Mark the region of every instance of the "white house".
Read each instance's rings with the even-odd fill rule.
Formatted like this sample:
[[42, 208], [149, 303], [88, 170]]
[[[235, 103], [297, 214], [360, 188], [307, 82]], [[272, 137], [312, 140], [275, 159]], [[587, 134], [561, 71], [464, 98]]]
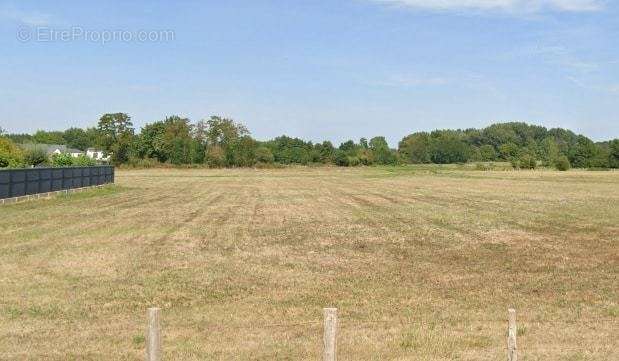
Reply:
[[80, 150], [72, 148], [69, 148], [63, 145], [59, 146], [55, 146], [51, 145], [47, 150], [47, 154], [68, 154], [75, 158], [79, 157], [80, 155], [84, 155], [84, 152]]
[[79, 157], [80, 155], [84, 155], [84, 152], [80, 150], [71, 148], [67, 148], [66, 151], [66, 153], [70, 154], [73, 157]]
[[86, 151], [86, 156], [98, 161], [108, 161], [110, 157], [105, 155], [103, 151], [102, 150], [98, 150], [94, 148], [88, 148]]
[[74, 157], [78, 157], [80, 155], [85, 153], [81, 150], [69, 148], [65, 145], [51, 144], [23, 144], [22, 147], [27, 150], [33, 150], [38, 149], [43, 151], [49, 156], [56, 154], [69, 154]]
[[104, 151], [93, 148], [88, 148], [86, 152], [82, 151], [78, 149], [70, 148], [65, 145], [51, 144], [24, 144], [21, 146], [25, 149], [39, 149], [45, 152], [49, 156], [57, 154], [68, 154], [76, 158], [82, 155], [84, 155], [97, 161], [101, 161], [105, 162], [109, 161], [110, 157], [105, 155]]

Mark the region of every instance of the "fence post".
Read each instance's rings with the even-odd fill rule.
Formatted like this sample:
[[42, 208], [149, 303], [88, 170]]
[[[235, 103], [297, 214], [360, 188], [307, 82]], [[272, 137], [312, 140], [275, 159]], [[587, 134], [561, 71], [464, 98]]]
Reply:
[[323, 341], [324, 345], [323, 356], [323, 361], [337, 361], [337, 308], [323, 308], [324, 316], [324, 332]]
[[146, 361], [161, 361], [161, 348], [160, 329], [159, 308], [148, 308], [148, 326], [146, 338]]
[[8, 197], [6, 198], [12, 198], [12, 191], [13, 173], [15, 173], [11, 170], [8, 170], [9, 173], [8, 178], [9, 176], [8, 189]]
[[516, 340], [517, 336], [516, 315], [516, 309], [508, 309], [508, 336], [507, 340], [508, 352], [508, 361], [517, 361], [517, 345]]

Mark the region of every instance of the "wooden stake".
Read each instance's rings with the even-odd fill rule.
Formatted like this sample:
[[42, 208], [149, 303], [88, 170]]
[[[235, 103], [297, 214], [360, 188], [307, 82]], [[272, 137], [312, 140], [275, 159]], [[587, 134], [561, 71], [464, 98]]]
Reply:
[[160, 329], [160, 325], [159, 308], [148, 308], [148, 326], [146, 338], [146, 361], [161, 361], [161, 348]]
[[508, 352], [508, 361], [517, 361], [517, 345], [516, 341], [517, 337], [516, 314], [516, 309], [508, 309], [508, 336], [507, 340]]
[[323, 342], [324, 344], [323, 361], [337, 361], [337, 309], [335, 308], [323, 308], [324, 316], [324, 335]]

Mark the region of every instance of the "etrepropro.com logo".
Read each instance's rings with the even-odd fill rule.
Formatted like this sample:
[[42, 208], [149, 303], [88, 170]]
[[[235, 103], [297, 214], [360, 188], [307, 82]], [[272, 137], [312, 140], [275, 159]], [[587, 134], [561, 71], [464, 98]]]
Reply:
[[168, 29], [133, 30], [119, 29], [87, 29], [80, 26], [75, 26], [68, 28], [56, 28], [48, 26], [33, 26], [21, 25], [17, 28], [16, 37], [17, 40], [24, 43], [29, 42], [70, 42], [81, 41], [100, 44], [104, 45], [108, 43], [119, 42], [128, 43], [133, 42], [140, 43], [153, 42], [158, 43], [175, 41], [176, 37], [175, 31]]

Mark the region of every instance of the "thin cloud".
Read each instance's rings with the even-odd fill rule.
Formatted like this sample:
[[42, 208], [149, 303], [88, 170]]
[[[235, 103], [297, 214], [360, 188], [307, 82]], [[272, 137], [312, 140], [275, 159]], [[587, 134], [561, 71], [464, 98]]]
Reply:
[[544, 11], [579, 12], [588, 12], [601, 10], [604, 6], [603, 1], [599, 0], [369, 0], [371, 1], [388, 5], [424, 10], [441, 11], [469, 11], [519, 13], [536, 13]]

